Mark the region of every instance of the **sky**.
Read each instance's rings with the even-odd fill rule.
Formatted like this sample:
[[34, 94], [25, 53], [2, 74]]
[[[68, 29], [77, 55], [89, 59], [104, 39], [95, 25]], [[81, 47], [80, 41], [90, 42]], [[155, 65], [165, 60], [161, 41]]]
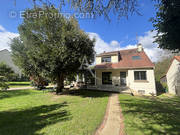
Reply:
[[[79, 14], [77, 14], [77, 19], [79, 23], [81, 29], [82, 29], [88, 34], [90, 38], [96, 38], [95, 49], [96, 53], [100, 53], [106, 51], [106, 52], [110, 51], [135, 48], [139, 42], [143, 45], [145, 51], [152, 61], [154, 62], [158, 60], [158, 56], [163, 53], [163, 50], [159, 49], [157, 44], [153, 43], [155, 34], [156, 35], [157, 31], [151, 31], [154, 29], [152, 23], [148, 20], [152, 17], [155, 17], [156, 11], [152, 0], [141, 0], [139, 4], [139, 10], [142, 16], [135, 14], [131, 15], [127, 18], [123, 17], [118, 20], [117, 16], [111, 13], [109, 16], [111, 20], [110, 23], [104, 16], [100, 17], [95, 18], [97, 19], [91, 18], [84, 18]], [[32, 3], [27, 0], [16, 0], [16, 3], [14, 3], [14, 0], [2, 0], [0, 6], [0, 50], [5, 49], [10, 49], [9, 45], [10, 39], [19, 36], [18, 31], [18, 26], [22, 23], [23, 19], [20, 17], [20, 13], [21, 13], [27, 8], [32, 8]], [[63, 12], [67, 16], [70, 10], [71, 9], [65, 8]]]

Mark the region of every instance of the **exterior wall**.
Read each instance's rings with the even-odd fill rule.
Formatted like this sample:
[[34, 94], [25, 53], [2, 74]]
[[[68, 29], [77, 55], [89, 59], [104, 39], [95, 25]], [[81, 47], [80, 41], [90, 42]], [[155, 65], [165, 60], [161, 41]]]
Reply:
[[13, 63], [10, 52], [7, 50], [3, 50], [1, 51], [0, 52], [0, 64], [2, 62], [6, 64], [7, 65], [12, 68], [12, 70], [16, 73], [20, 75], [18, 76], [21, 76], [21, 72], [19, 68]]
[[[112, 72], [112, 85], [116, 86], [117, 84], [120, 88], [120, 72], [126, 72], [126, 83], [128, 87], [136, 92], [138, 92], [138, 90], [143, 90], [145, 91], [145, 95], [150, 95], [150, 93], [152, 93], [156, 94], [155, 79], [154, 74], [154, 70], [152, 69], [146, 69], [128, 70], [112, 69], [102, 69], [104, 70], [100, 69], [96, 69], [96, 85], [102, 85], [102, 72]], [[147, 75], [147, 81], [143, 82], [144, 81], [140, 81], [138, 82], [134, 81], [134, 71], [146, 71]]]
[[[155, 83], [154, 70], [152, 69], [140, 69], [134, 70], [135, 69], [131, 70], [128, 70], [129, 80], [129, 85], [130, 89], [131, 89], [138, 93], [138, 90], [143, 90], [145, 91], [145, 95], [150, 95], [151, 93], [156, 94], [156, 88]], [[134, 71], [146, 71], [147, 81], [135, 81], [134, 78]]]
[[170, 94], [176, 94], [175, 89], [177, 77], [179, 73], [178, 68], [178, 67], [180, 63], [180, 62], [179, 62], [175, 59], [174, 59], [168, 71], [166, 77], [167, 75], [167, 78], [168, 90]]
[[111, 62], [113, 63], [117, 63], [118, 61], [118, 56], [116, 55], [112, 56], [111, 57]]
[[101, 64], [101, 57], [96, 57], [96, 64]]

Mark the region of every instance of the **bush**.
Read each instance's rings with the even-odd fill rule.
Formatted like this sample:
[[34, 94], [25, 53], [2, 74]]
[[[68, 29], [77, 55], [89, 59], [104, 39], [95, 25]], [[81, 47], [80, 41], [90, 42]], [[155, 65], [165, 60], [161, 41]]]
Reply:
[[15, 74], [13, 70], [8, 66], [4, 63], [0, 63], [0, 88], [3, 90], [7, 90], [9, 88], [7, 83], [10, 79], [14, 77]]
[[161, 83], [160, 81], [156, 81], [156, 87], [158, 95], [162, 93], [164, 93], [168, 92], [168, 88], [167, 83]]
[[40, 90], [44, 89], [47, 85], [48, 87], [48, 80], [45, 79], [41, 77], [30, 77], [31, 83], [32, 86]]
[[0, 86], [1, 90], [6, 90], [10, 87], [9, 86], [6, 82], [7, 82], [7, 80], [4, 76], [0, 76]]

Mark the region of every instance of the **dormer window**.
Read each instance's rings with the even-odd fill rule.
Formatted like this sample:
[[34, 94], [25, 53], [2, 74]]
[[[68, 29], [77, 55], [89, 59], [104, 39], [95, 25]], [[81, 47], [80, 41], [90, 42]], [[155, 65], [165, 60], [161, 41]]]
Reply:
[[105, 56], [107, 57], [102, 57], [101, 61], [102, 63], [107, 62], [111, 62], [111, 56]]
[[132, 56], [132, 59], [135, 60], [140, 60], [142, 58], [139, 56]]

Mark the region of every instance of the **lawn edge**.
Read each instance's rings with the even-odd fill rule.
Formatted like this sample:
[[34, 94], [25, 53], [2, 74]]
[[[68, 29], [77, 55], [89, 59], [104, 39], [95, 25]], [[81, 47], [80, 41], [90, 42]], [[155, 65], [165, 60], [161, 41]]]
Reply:
[[[124, 119], [122, 110], [121, 106], [120, 99], [119, 100], [119, 104], [120, 118], [120, 128], [119, 135], [126, 135], [125, 128]], [[117, 97], [119, 98], [119, 96]]]

